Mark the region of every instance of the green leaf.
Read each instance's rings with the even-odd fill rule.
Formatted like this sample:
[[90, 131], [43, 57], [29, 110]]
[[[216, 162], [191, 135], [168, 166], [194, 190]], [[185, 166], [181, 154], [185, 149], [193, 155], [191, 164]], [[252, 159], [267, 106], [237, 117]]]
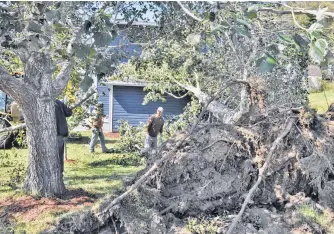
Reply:
[[255, 18], [257, 18], [257, 12], [253, 11], [251, 12], [246, 12], [246, 14], [245, 14], [247, 18], [251, 20]]
[[319, 64], [323, 61], [325, 56], [326, 56], [328, 49], [328, 44], [326, 40], [324, 39], [319, 39], [314, 42], [314, 43], [312, 42], [310, 46], [309, 53], [310, 56], [313, 60], [315, 62], [318, 64]]
[[112, 35], [111, 37], [110, 33], [104, 32], [96, 32], [93, 37], [95, 41], [94, 42], [95, 45], [99, 47], [104, 46], [110, 45], [110, 44], [112, 40]]
[[314, 23], [309, 27], [308, 31], [313, 32], [314, 31], [318, 31], [322, 29], [323, 27], [323, 25], [317, 22], [315, 23]]
[[250, 35], [249, 30], [247, 28], [243, 27], [241, 27], [233, 26], [232, 29], [235, 33], [243, 36], [249, 37]]
[[93, 48], [92, 49], [91, 47], [90, 52], [88, 56], [89, 58], [93, 58], [96, 54], [96, 50]]
[[42, 26], [32, 21], [31, 20], [28, 24], [28, 30], [29, 30], [36, 33], [42, 33], [42, 29], [41, 31]]
[[270, 53], [271, 51], [271, 54], [276, 55], [277, 55], [281, 52], [280, 51], [277, 45], [275, 44], [272, 45], [267, 48]]
[[248, 7], [247, 12], [256, 12], [258, 9], [259, 5], [255, 5]]
[[310, 42], [308, 38], [305, 35], [301, 34], [295, 34], [293, 37], [293, 38], [295, 42], [296, 43], [302, 48], [308, 48]]
[[47, 21], [50, 22], [55, 23], [59, 21], [60, 19], [60, 14], [58, 10], [52, 10], [48, 11], [45, 13]]
[[251, 28], [250, 24], [246, 21], [242, 19], [238, 18], [237, 20], [236, 18], [236, 22], [247, 27], [247, 28]]
[[261, 58], [257, 61], [257, 65], [259, 69], [259, 71], [263, 73], [267, 72], [271, 72], [276, 64], [277, 63], [276, 59], [269, 54], [267, 53], [266, 55]]
[[323, 61], [320, 65], [324, 67], [329, 65], [330, 64], [334, 64], [334, 56], [332, 52], [330, 51], [329, 50], [325, 57]]
[[87, 92], [92, 85], [93, 84], [93, 80], [90, 76], [86, 75], [82, 81], [80, 83], [80, 88], [83, 92]]
[[91, 52], [91, 47], [89, 47], [83, 44], [73, 44], [72, 47], [73, 45], [73, 50], [75, 54], [78, 58], [84, 58], [88, 57]]
[[284, 42], [286, 42], [290, 44], [294, 44], [295, 43], [293, 37], [286, 35], [282, 34], [278, 34], [278, 39]]
[[220, 23], [222, 24], [211, 23], [210, 25], [211, 29], [211, 34], [214, 34], [218, 32], [224, 32], [227, 28], [228, 30], [229, 26], [228, 23], [224, 22]]

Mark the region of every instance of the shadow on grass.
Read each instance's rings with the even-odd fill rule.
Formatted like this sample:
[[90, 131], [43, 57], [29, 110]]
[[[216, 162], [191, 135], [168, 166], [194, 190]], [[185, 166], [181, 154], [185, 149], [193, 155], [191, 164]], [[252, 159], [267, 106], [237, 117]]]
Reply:
[[[74, 144], [89, 144], [91, 139], [91, 138], [87, 136], [84, 136], [79, 139], [69, 138], [67, 139], [67, 143]], [[117, 142], [118, 141], [114, 139], [110, 140], [112, 139], [105, 139], [105, 143], [108, 144], [112, 144]]]
[[135, 172], [132, 173], [127, 171], [122, 171], [124, 172], [113, 172], [109, 174], [104, 175], [100, 175], [82, 176], [65, 176], [65, 181], [66, 181], [91, 180], [104, 179], [108, 181], [115, 179], [120, 180], [118, 179], [126, 178], [130, 176], [131, 178], [131, 174], [135, 174]]
[[124, 156], [122, 157], [117, 157], [109, 159], [99, 161], [95, 161], [88, 164], [88, 166], [93, 167], [104, 167], [112, 165], [118, 165], [127, 167], [130, 166], [140, 166], [141, 164], [141, 158], [137, 156]]
[[86, 196], [90, 198], [96, 198], [96, 194], [94, 194], [85, 190], [81, 188], [76, 188], [78, 189], [66, 189], [65, 193], [59, 197], [66, 200], [69, 200], [77, 197]]
[[94, 175], [90, 176], [77, 176], [65, 177], [66, 182], [67, 181], [72, 180], [70, 181], [85, 180], [90, 180], [105, 179], [110, 178], [110, 175]]

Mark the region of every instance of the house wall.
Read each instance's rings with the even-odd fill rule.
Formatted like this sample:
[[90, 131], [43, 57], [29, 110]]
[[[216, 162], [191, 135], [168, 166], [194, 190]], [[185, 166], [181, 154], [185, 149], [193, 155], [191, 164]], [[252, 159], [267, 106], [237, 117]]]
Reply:
[[143, 89], [143, 87], [127, 86], [113, 86], [113, 95], [111, 96], [112, 100], [110, 100], [112, 108], [110, 108], [110, 122], [111, 126], [110, 131], [117, 132], [118, 130], [119, 120], [127, 120], [131, 126], [138, 126], [142, 123], [146, 123], [149, 117], [156, 112], [157, 108], [161, 105], [164, 109], [164, 113], [163, 115], [166, 120], [182, 113], [183, 113], [184, 108], [191, 99], [188, 97], [181, 99], [176, 99], [170, 96], [166, 96], [166, 102], [159, 101], [155, 102], [151, 102], [145, 105], [142, 104], [146, 93]]
[[98, 94], [98, 101], [103, 103], [104, 105], [104, 113], [105, 117], [104, 120], [103, 131], [109, 131], [110, 127], [109, 123], [110, 123], [110, 86], [103, 86], [99, 85], [97, 86]]

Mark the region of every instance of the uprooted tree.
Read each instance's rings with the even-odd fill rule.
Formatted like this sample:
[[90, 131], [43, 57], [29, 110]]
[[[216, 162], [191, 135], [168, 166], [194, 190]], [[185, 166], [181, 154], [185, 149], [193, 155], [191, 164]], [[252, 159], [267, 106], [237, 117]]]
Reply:
[[[132, 31], [131, 24], [136, 17], [142, 17], [142, 13], [155, 5], [139, 3], [139, 8], [130, 3], [118, 2], [82, 2], [78, 3], [70, 2], [0, 2], [0, 49], [1, 53], [0, 80], [0, 89], [15, 99], [22, 109], [27, 131], [29, 153], [28, 168], [23, 190], [29, 193], [45, 196], [61, 195], [65, 189], [58, 159], [54, 106], [54, 100], [62, 93], [66, 86], [73, 68], [80, 72], [80, 86], [83, 93], [94, 85], [94, 76], [99, 80], [111, 71], [124, 54], [119, 48], [109, 48], [110, 43], [120, 31], [118, 15], [122, 15], [122, 20], [129, 23], [120, 30], [125, 31]], [[11, 71], [24, 71], [24, 78], [18, 79], [11, 76]]]
[[[284, 211], [284, 204], [293, 200], [297, 194], [316, 197], [323, 206], [334, 207], [334, 201], [330, 194], [334, 191], [333, 176], [333, 141], [327, 133], [324, 121], [308, 107], [306, 68], [310, 61], [320, 63], [332, 60], [329, 51], [331, 41], [326, 36], [324, 24], [333, 17], [334, 13], [293, 8], [277, 4], [225, 3], [199, 3], [169, 3], [164, 16], [170, 34], [149, 43], [140, 58], [120, 67], [114, 77], [121, 79], [127, 76], [148, 82], [148, 100], [162, 99], [165, 93], [181, 98], [185, 94], [191, 95], [203, 105], [203, 110], [191, 127], [177, 133], [163, 144], [158, 153], [150, 158], [147, 167], [137, 175], [127, 190], [114, 199], [107, 199], [96, 211], [70, 215], [59, 221], [58, 225], [46, 233], [87, 232], [97, 232], [103, 228], [116, 233], [178, 233], [178, 227], [184, 217], [217, 214], [223, 216], [222, 231], [229, 233], [258, 233], [259, 229], [272, 233], [287, 233], [297, 227], [297, 220], [278, 212], [273, 216], [265, 213], [267, 220], [273, 220], [271, 224], [258, 222], [246, 208], [251, 204], [253, 208], [274, 206]], [[299, 24], [294, 11], [315, 17], [307, 28]], [[202, 122], [203, 111], [210, 111], [217, 120], [210, 123]], [[225, 214], [237, 214], [241, 210], [232, 223]], [[251, 222], [250, 226], [241, 222]], [[249, 215], [243, 217], [245, 210]]]

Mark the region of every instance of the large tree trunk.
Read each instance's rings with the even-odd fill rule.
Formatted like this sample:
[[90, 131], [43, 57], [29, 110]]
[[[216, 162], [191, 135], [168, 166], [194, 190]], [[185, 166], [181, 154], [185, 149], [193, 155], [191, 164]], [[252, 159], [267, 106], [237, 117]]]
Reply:
[[0, 66], [0, 89], [4, 91], [15, 99], [21, 107], [26, 124], [29, 153], [27, 173], [23, 189], [30, 194], [45, 196], [53, 196], [62, 194], [65, 189], [61, 169], [60, 161], [58, 157], [57, 135], [55, 115], [55, 99], [64, 89], [68, 81], [72, 67], [72, 63], [64, 63], [57, 77], [52, 79], [56, 68], [51, 58], [48, 54], [37, 52], [33, 52], [26, 58], [21, 56], [21, 59], [24, 63], [24, 68], [25, 74], [23, 80], [13, 78], [4, 68]]
[[22, 106], [27, 128], [27, 138], [29, 151], [29, 155], [27, 173], [24, 185], [24, 190], [31, 194], [46, 196], [60, 195], [64, 192], [65, 188], [63, 181], [63, 177], [60, 168], [61, 168], [60, 161], [58, 156], [57, 137], [55, 114], [55, 100], [51, 99], [46, 99], [36, 98], [30, 106]]

